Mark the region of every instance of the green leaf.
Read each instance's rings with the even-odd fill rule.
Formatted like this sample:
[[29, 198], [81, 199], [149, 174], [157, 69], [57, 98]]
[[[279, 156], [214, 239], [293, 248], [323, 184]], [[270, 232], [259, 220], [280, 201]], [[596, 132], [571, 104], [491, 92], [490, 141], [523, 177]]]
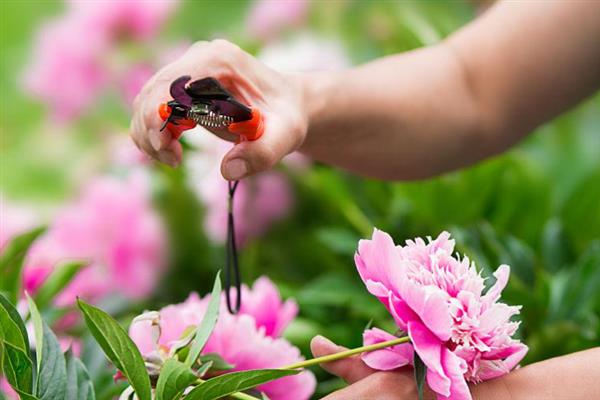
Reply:
[[198, 368], [196, 372], [199, 377], [203, 377], [212, 367], [213, 366], [213, 362], [211, 361], [207, 361], [209, 362], [204, 363]]
[[418, 393], [418, 399], [423, 400], [424, 396], [423, 392], [424, 384], [426, 373], [426, 367], [425, 365], [417, 353], [415, 351], [414, 356], [414, 375]]
[[0, 338], [27, 353], [29, 352], [29, 341], [26, 329], [20, 315], [13, 305], [9, 302], [7, 298], [0, 294]]
[[77, 303], [84, 316], [85, 321], [88, 328], [99, 344], [107, 357], [126, 377], [140, 400], [151, 400], [151, 391], [150, 380], [145, 367], [144, 361], [137, 347], [122, 327], [109, 315], [103, 311], [78, 299]]
[[18, 390], [15, 390], [19, 396], [21, 400], [39, 400], [36, 396], [32, 395], [17, 389]]
[[35, 300], [38, 307], [42, 309], [51, 303], [55, 296], [59, 293], [70, 283], [73, 278], [86, 264], [85, 262], [71, 262], [60, 266], [61, 267], [56, 268], [39, 289], [35, 296]]
[[32, 391], [33, 383], [32, 385], [33, 364], [28, 354], [21, 349], [5, 341], [2, 342], [3, 352], [3, 372], [11, 386], [16, 390], [20, 390], [25, 393], [30, 394]]
[[216, 277], [211, 295], [210, 301], [201, 323], [197, 329], [196, 334], [185, 362], [186, 366], [191, 367], [196, 361], [209, 338], [217, 322], [221, 300], [221, 288], [220, 273], [218, 272]]
[[175, 359], [168, 359], [164, 364], [161, 369], [155, 392], [156, 400], [173, 400], [179, 398], [183, 391], [197, 379], [196, 375], [185, 365]]
[[45, 400], [64, 399], [67, 385], [67, 374], [65, 360], [57, 338], [44, 321], [43, 324], [43, 347], [41, 368], [38, 372], [37, 379], [37, 388], [36, 395], [41, 400]]
[[15, 237], [11, 242], [7, 244], [0, 258], [0, 275], [2, 278], [0, 281], [0, 291], [5, 291], [8, 295], [10, 301], [16, 304], [21, 288], [23, 262], [28, 250], [33, 242], [45, 231], [45, 228], [37, 228]]
[[194, 389], [186, 396], [186, 400], [215, 400], [232, 394], [238, 392], [253, 388], [257, 386], [283, 377], [297, 374], [302, 371], [297, 370], [264, 369], [266, 370], [259, 370], [241, 371], [224, 374], [208, 380], [198, 386]]
[[200, 356], [200, 360], [202, 364], [209, 362], [212, 362], [212, 368], [216, 370], [227, 370], [231, 369], [235, 367], [235, 365], [229, 363], [222, 358], [219, 354], [215, 353], [209, 353]]
[[39, 375], [43, 358], [44, 334], [43, 321], [36, 305], [32, 298], [26, 293], [26, 297], [28, 302], [29, 310], [34, 329], [34, 336], [36, 352], [36, 370]]
[[84, 364], [76, 357], [75, 357], [72, 352], [70, 348], [65, 354], [67, 377], [67, 383], [66, 387], [65, 400], [95, 400], [95, 392], [93, 383]]

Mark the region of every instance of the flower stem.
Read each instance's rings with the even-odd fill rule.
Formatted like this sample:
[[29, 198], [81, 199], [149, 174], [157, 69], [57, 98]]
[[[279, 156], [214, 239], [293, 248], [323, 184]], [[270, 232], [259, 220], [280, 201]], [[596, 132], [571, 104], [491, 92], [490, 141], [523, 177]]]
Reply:
[[323, 363], [335, 361], [358, 354], [371, 351], [378, 350], [384, 348], [409, 342], [410, 338], [407, 336], [399, 338], [374, 344], [347, 350], [337, 353], [310, 359], [283, 367], [280, 369], [299, 369]]

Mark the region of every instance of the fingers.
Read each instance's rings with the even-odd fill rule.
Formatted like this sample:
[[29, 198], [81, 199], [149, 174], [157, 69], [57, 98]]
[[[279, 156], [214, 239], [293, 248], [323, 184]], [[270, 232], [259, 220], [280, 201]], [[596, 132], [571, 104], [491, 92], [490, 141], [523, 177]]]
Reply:
[[224, 157], [221, 166], [221, 172], [224, 178], [230, 180], [237, 180], [250, 175], [270, 169], [284, 157], [298, 148], [300, 144], [297, 139], [302, 135], [297, 134], [301, 127], [297, 127], [288, 121], [283, 121], [276, 117], [270, 117], [266, 114], [264, 123], [265, 125], [265, 131], [262, 137], [255, 141], [248, 141], [242, 142], [233, 147]]
[[[323, 400], [414, 400], [417, 396], [415, 385], [409, 373], [389, 372], [377, 372], [345, 388], [326, 396]], [[429, 393], [427, 393], [426, 399], [433, 400]]]
[[[322, 368], [330, 373], [338, 376], [349, 383], [353, 383], [362, 379], [374, 373], [375, 371], [364, 364], [358, 356], [355, 356], [337, 361], [321, 364]], [[339, 346], [322, 336], [315, 336], [311, 342], [311, 350], [314, 356], [318, 357], [335, 353], [346, 350], [344, 346]]]

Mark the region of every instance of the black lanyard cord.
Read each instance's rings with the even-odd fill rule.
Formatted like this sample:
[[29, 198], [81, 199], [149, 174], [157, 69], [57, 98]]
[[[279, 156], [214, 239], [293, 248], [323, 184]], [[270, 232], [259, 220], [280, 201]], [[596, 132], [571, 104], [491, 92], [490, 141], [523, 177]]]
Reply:
[[[234, 195], [240, 181], [228, 182], [228, 187], [229, 191], [228, 204], [227, 237], [226, 250], [226, 265], [224, 277], [226, 300], [228, 310], [231, 314], [235, 314], [240, 310], [241, 304], [241, 280], [239, 266], [238, 254], [235, 235], [235, 228], [233, 210], [233, 205]], [[235, 307], [232, 307], [231, 294], [231, 284], [232, 274], [236, 292], [235, 301]]]

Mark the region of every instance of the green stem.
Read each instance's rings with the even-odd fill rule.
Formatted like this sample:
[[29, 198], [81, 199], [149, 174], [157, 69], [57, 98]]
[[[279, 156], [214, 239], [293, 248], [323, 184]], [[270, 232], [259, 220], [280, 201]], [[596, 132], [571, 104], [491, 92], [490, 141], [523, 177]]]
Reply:
[[410, 337], [407, 336], [383, 342], [347, 350], [341, 352], [315, 358], [292, 364], [281, 368], [287, 370], [304, 368], [323, 363], [335, 361], [362, 353], [372, 351], [405, 343], [410, 341]]

